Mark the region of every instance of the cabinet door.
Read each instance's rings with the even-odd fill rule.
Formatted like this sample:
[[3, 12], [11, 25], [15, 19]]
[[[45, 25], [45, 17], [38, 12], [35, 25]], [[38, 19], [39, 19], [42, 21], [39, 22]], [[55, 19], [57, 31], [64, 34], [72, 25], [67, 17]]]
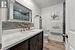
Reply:
[[42, 32], [32, 38], [30, 40], [30, 50], [42, 50], [43, 48], [43, 34], [42, 33], [44, 32]]
[[30, 41], [30, 50], [39, 50], [37, 49], [38, 45], [37, 46], [38, 39], [37, 41], [38, 36], [35, 36], [31, 38]]
[[7, 50], [28, 50], [28, 41], [25, 41], [21, 43]]
[[39, 32], [41, 33], [38, 35], [38, 46], [39, 50], [42, 50], [43, 48], [43, 32]]

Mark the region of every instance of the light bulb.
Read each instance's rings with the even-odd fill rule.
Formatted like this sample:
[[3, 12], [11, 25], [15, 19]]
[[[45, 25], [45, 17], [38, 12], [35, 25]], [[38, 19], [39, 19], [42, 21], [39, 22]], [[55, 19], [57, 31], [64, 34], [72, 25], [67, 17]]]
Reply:
[[2, 1], [1, 3], [1, 7], [7, 7], [7, 2], [6, 1]]

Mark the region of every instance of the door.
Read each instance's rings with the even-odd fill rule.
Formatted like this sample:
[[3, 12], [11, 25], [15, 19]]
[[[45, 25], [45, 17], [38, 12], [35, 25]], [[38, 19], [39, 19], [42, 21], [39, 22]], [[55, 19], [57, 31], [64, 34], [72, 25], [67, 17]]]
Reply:
[[37, 35], [33, 37], [30, 39], [30, 50], [38, 50], [38, 39], [37, 41], [38, 37]]
[[8, 49], [6, 50], [29, 50], [28, 45], [28, 40], [27, 40], [25, 41], [24, 41]]
[[35, 36], [31, 38], [30, 39], [30, 50], [43, 50], [43, 32], [41, 32]]
[[41, 32], [37, 35], [38, 37], [38, 50], [43, 50], [43, 32]]
[[0, 19], [0, 50], [2, 46], [2, 41], [1, 43], [2, 37], [2, 23]]
[[65, 40], [66, 40], [65, 44], [66, 50], [75, 50], [75, 0], [66, 0], [66, 33], [68, 36], [68, 40], [66, 37]]

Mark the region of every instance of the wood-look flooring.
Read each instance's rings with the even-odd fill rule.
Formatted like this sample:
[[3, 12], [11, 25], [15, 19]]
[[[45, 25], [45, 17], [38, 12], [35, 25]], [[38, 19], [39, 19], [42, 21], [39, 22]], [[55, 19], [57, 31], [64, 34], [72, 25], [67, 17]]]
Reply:
[[44, 43], [44, 47], [43, 50], [65, 50], [65, 47], [63, 42], [59, 42], [51, 40], [49, 40], [48, 43]]

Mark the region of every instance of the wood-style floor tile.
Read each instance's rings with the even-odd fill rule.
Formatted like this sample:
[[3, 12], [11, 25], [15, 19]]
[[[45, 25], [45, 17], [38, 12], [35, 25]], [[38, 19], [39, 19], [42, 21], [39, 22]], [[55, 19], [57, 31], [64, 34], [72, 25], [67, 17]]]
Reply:
[[43, 50], [65, 50], [65, 47], [63, 42], [59, 42], [51, 40], [49, 40], [48, 43], [44, 43], [44, 47]]

